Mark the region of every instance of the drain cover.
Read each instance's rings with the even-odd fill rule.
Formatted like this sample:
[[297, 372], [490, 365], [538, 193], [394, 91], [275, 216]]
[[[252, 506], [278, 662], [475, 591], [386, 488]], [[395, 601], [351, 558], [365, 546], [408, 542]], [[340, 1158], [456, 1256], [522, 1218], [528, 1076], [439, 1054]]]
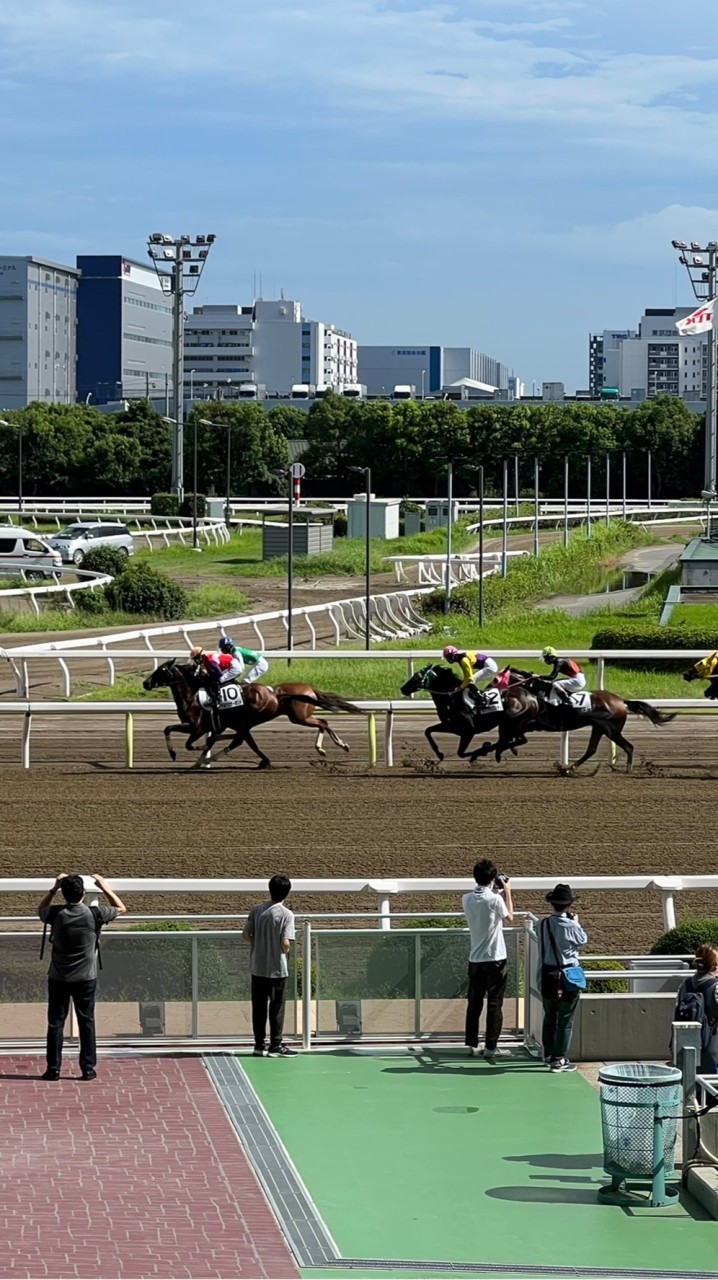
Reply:
[[479, 1111], [479, 1107], [468, 1106], [445, 1106], [432, 1108], [435, 1112], [445, 1114], [465, 1114], [476, 1113]]

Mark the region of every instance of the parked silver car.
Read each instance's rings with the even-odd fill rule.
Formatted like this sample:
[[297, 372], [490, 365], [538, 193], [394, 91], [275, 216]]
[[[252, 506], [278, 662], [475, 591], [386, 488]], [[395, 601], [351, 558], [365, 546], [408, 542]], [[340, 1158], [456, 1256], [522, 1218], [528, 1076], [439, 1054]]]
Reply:
[[65, 563], [74, 563], [77, 567], [81, 566], [88, 551], [95, 547], [114, 547], [128, 556], [134, 554], [134, 544], [132, 536], [124, 524], [97, 522], [80, 522], [72, 524], [61, 530], [49, 540], [50, 546], [58, 551]]

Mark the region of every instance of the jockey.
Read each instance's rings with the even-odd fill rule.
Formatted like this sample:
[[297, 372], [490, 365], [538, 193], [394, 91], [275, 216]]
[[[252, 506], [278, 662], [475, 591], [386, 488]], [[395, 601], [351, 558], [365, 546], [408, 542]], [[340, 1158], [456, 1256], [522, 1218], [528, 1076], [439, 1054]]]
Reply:
[[230, 656], [234, 661], [239, 663], [240, 673], [244, 673], [242, 683], [252, 683], [256, 681], [269, 670], [269, 665], [266, 659], [260, 654], [252, 650], [236, 646], [231, 636], [222, 636], [219, 641], [219, 648], [222, 656]]
[[457, 692], [462, 692], [470, 689], [479, 691], [480, 682], [492, 680], [497, 674], [498, 670], [497, 663], [486, 654], [469, 651], [459, 651], [454, 645], [447, 645], [443, 651], [443, 658], [450, 663], [459, 665], [463, 676], [462, 681]]
[[548, 697], [548, 701], [554, 704], [560, 702], [571, 704], [571, 694], [586, 688], [586, 679], [579, 665], [571, 658], [561, 657], [553, 647], [547, 645], [542, 654], [542, 660], [553, 669], [548, 679], [540, 677], [544, 683], [551, 685]]
[[[718, 651], [714, 651], [696, 663], [693, 669], [696, 677], [707, 680], [708, 684], [704, 694], [705, 698], [714, 698], [718, 697]], [[691, 678], [693, 673], [689, 673], [685, 678]]]
[[199, 665], [203, 674], [207, 676], [212, 685], [216, 686], [232, 682], [242, 674], [243, 664], [239, 659], [230, 654], [219, 651], [205, 651], [201, 646], [196, 646], [191, 649], [190, 659]]

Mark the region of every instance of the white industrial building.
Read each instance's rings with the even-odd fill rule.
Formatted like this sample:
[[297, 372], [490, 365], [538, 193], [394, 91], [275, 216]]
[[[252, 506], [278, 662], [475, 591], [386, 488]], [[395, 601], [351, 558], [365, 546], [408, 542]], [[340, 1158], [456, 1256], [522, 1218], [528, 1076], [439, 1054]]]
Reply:
[[589, 335], [589, 385], [592, 395], [597, 399], [606, 388], [616, 389], [621, 397], [648, 398], [665, 394], [695, 401], [705, 398], [707, 371], [707, 334], [680, 337], [675, 323], [694, 311], [694, 306], [671, 308], [647, 308], [641, 319], [638, 330], [606, 330], [602, 333]]
[[0, 260], [0, 409], [18, 409], [36, 401], [54, 404], [72, 404], [75, 400], [76, 378], [76, 334], [78, 269], [31, 256], [2, 256]]
[[282, 298], [275, 301], [259, 299], [249, 306], [229, 305], [207, 305], [196, 307], [186, 319], [184, 345], [185, 369], [185, 394], [186, 398], [238, 397], [240, 386], [252, 385], [268, 394], [289, 395], [293, 386], [302, 384], [315, 388], [331, 387], [339, 391], [357, 382], [357, 343], [349, 334], [330, 324], [309, 320], [303, 316], [300, 302]]
[[370, 346], [361, 344], [359, 348], [359, 383], [366, 386], [368, 394], [372, 396], [390, 396], [395, 386], [413, 386], [418, 396], [440, 394], [443, 389], [463, 383], [480, 387], [488, 394], [496, 390], [508, 388], [509, 368], [493, 358], [468, 347], [444, 347], [428, 344], [409, 344], [398, 346]]

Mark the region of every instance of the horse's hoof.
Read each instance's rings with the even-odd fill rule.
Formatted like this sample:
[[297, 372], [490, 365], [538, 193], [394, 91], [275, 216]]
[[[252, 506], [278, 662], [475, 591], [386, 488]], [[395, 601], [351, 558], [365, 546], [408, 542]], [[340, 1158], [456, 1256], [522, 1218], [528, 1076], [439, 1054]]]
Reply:
[[271, 767], [269, 760], [261, 760], [257, 767], [258, 770], [265, 770]]
[[517, 756], [518, 754], [516, 747], [512, 746], [511, 745], [510, 749], [513, 756]]
[[350, 747], [348, 744], [342, 743], [341, 746], [343, 750], [347, 753], [350, 751]]

